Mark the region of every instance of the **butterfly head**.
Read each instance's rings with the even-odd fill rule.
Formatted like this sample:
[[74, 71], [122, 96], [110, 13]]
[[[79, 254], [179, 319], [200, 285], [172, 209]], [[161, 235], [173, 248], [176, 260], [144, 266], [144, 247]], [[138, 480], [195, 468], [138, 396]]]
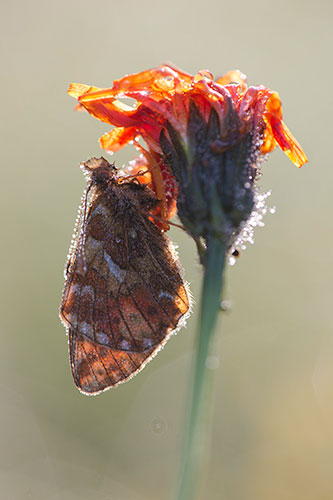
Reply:
[[101, 157], [102, 158], [92, 158], [87, 161], [80, 164], [80, 166], [91, 184], [103, 190], [109, 185], [111, 181], [115, 179], [117, 175], [117, 170], [114, 165], [109, 163], [105, 158]]
[[117, 170], [114, 165], [109, 163], [104, 157], [99, 158], [92, 158], [80, 165], [88, 181], [88, 192], [92, 187], [100, 193], [103, 193], [112, 205], [115, 204], [118, 213], [127, 212], [130, 206], [146, 213], [149, 213], [156, 208], [159, 202], [154, 193], [145, 185], [140, 183], [137, 178], [123, 176], [119, 178]]

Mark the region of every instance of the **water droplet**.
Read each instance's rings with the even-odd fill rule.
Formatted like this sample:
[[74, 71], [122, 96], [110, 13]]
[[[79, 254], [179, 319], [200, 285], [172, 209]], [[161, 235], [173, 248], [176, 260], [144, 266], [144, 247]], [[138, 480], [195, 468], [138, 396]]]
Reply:
[[231, 305], [232, 305], [230, 300], [225, 299], [221, 301], [220, 305], [220, 309], [223, 311], [229, 311], [231, 309]]
[[[260, 227], [264, 226], [263, 218], [267, 211], [270, 210], [270, 214], [275, 212], [275, 207], [272, 206], [273, 210], [267, 208], [266, 200], [271, 194], [271, 190], [263, 193], [257, 185], [253, 185], [254, 195], [254, 208], [248, 220], [241, 225], [241, 229], [238, 235], [232, 243], [232, 249], [239, 248], [243, 250], [245, 249], [247, 244], [254, 244], [254, 233], [255, 227], [259, 226]], [[230, 255], [228, 260], [230, 265], [234, 265], [236, 261], [232, 255]], [[232, 254], [232, 251], [229, 253]]]

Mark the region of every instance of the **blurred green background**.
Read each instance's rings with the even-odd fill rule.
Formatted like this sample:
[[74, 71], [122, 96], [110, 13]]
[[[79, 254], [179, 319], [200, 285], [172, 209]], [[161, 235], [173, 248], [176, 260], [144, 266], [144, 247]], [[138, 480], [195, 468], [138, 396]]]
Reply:
[[[256, 244], [247, 250], [234, 267], [227, 270], [227, 298], [233, 302], [232, 311], [223, 315], [219, 328], [211, 456], [201, 498], [215, 500], [331, 500], [333, 496], [333, 467], [332, 207], [333, 170], [331, 165], [332, 121], [332, 2], [291, 0], [246, 2], [184, 0], [154, 1], [35, 1], [7, 2], [2, 7], [2, 121], [2, 232], [0, 389], [1, 398], [0, 499], [169, 500], [177, 478], [184, 411], [187, 398], [198, 306], [184, 328], [136, 379], [97, 397], [84, 397], [74, 388], [69, 367], [65, 331], [57, 316], [63, 281], [63, 269], [84, 184], [78, 162], [102, 153], [96, 139], [110, 127], [73, 110], [74, 100], [65, 94], [69, 81], [105, 87], [126, 73], [138, 71], [169, 61], [192, 73], [207, 67], [217, 76], [235, 67], [245, 72], [252, 84], [262, 83], [280, 92], [285, 120], [309, 156], [309, 164], [298, 170], [281, 151], [275, 151], [263, 168], [262, 187], [274, 189], [269, 203], [278, 207], [275, 215], [266, 215], [266, 227], [256, 230]], [[197, 304], [199, 299], [201, 274], [193, 244], [178, 230], [172, 230]], [[131, 158], [133, 151], [127, 150], [113, 157], [119, 166]]]

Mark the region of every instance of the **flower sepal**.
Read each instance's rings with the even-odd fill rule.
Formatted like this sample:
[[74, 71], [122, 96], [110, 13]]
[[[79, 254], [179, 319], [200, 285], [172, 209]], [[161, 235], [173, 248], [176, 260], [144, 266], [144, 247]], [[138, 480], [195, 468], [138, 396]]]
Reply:
[[263, 129], [256, 130], [253, 124], [246, 127], [245, 132], [234, 108], [230, 106], [224, 116], [228, 126], [222, 120], [222, 125], [216, 112], [212, 107], [207, 123], [195, 103], [191, 101], [187, 127], [187, 146], [183, 142], [180, 136], [168, 122], [167, 129], [167, 134], [162, 130], [160, 138], [160, 144], [166, 160], [178, 182], [179, 188], [177, 203], [178, 215], [187, 230], [197, 243], [202, 238], [206, 241], [209, 236], [214, 236], [223, 242], [229, 248], [232, 244], [233, 238], [239, 231], [241, 224], [249, 218], [254, 205], [253, 184], [257, 173], [256, 160], [261, 154], [256, 146], [259, 136], [263, 134]]

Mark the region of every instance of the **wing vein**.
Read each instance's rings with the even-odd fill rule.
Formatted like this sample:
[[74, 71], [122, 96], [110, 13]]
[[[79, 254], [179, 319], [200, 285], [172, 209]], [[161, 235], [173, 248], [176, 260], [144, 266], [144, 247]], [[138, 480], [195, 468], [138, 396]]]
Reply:
[[141, 280], [146, 286], [155, 301], [163, 311], [170, 321], [172, 325], [176, 328], [178, 323], [175, 323], [174, 321], [169, 314], [165, 309], [161, 303], [160, 305], [160, 303], [156, 297], [155, 294], [151, 288], [147, 283], [146, 281], [141, 275], [135, 268], [132, 263], [131, 266], [137, 274], [138, 276]]

